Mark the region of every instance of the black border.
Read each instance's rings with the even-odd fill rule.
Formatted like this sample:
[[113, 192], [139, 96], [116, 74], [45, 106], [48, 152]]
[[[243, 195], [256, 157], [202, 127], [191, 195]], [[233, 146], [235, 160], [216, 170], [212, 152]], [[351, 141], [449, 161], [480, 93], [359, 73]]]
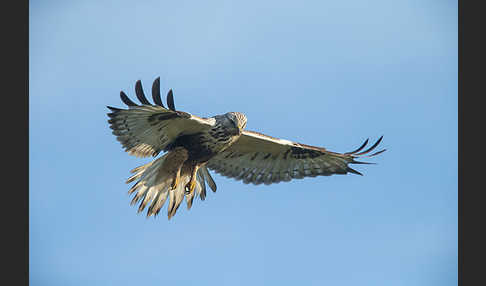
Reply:
[[2, 229], [3, 259], [4, 265], [2, 273], [2, 280], [5, 285], [29, 285], [29, 279], [29, 147], [29, 102], [28, 98], [29, 38], [29, 0], [22, 1], [8, 1], [2, 6], [3, 14], [0, 21], [3, 30], [2, 37], [2, 51], [3, 58], [2, 69], [5, 73], [2, 77], [2, 127], [8, 129], [3, 131], [2, 138], [2, 154], [7, 156], [6, 160], [2, 157], [2, 165], [4, 166], [3, 181], [9, 183], [2, 188], [2, 211], [4, 224]]
[[485, 183], [480, 181], [482, 174], [482, 168], [476, 165], [481, 163], [481, 152], [484, 148], [485, 118], [484, 106], [480, 101], [485, 97], [484, 86], [484, 67], [482, 54], [486, 51], [484, 43], [484, 8], [480, 5], [472, 6], [480, 1], [466, 1], [458, 1], [458, 269], [459, 285], [483, 285], [485, 279], [483, 274], [484, 262], [482, 255], [484, 247], [480, 247], [485, 241], [483, 211], [485, 201], [480, 198], [486, 189]]

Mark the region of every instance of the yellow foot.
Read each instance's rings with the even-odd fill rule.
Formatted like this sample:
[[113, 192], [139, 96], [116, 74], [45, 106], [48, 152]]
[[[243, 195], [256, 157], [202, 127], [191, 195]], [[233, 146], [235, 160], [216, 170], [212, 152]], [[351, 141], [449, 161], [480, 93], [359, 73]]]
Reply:
[[170, 190], [175, 190], [177, 187], [179, 183], [179, 176], [176, 176], [173, 180], [171, 185]]
[[194, 190], [196, 186], [196, 180], [192, 180], [186, 185], [185, 189], [185, 193], [186, 195], [191, 194]]

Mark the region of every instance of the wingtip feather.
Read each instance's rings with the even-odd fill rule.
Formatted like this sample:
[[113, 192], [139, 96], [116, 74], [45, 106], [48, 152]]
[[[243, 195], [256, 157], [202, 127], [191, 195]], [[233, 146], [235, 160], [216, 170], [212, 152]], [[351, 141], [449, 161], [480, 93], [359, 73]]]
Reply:
[[173, 95], [173, 92], [171, 88], [168, 92], [167, 97], [167, 104], [170, 110], [175, 111], [176, 111], [175, 106]]
[[135, 86], [135, 92], [137, 97], [142, 104], [147, 105], [151, 105], [150, 103], [145, 96], [145, 94], [144, 94], [141, 82], [141, 80], [137, 80]]
[[165, 107], [161, 99], [160, 86], [160, 76], [154, 80], [152, 87], [152, 97], [155, 103], [156, 104], [160, 106], [165, 108]]
[[139, 106], [136, 103], [131, 100], [130, 99], [123, 91], [120, 91], [120, 97], [123, 102], [128, 106]]
[[349, 167], [347, 167], [346, 171], [351, 173], [363, 176], [363, 174], [359, 172], [358, 171], [353, 169]]

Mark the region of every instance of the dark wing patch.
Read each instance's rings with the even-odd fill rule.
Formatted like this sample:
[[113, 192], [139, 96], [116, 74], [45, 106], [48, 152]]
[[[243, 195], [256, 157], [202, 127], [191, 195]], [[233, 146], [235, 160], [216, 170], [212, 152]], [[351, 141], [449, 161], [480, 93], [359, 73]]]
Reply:
[[294, 158], [300, 159], [311, 158], [315, 158], [322, 155], [323, 153], [322, 151], [309, 148], [307, 148], [304, 146], [290, 146], [290, 150]]

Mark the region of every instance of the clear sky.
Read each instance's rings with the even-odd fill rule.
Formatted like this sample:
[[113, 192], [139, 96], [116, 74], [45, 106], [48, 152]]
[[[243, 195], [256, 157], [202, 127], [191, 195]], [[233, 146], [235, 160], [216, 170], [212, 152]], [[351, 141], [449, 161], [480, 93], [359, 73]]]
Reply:
[[[30, 6], [29, 64], [30, 168], [30, 285], [334, 285], [457, 285], [457, 153], [457, 1], [438, 0], [240, 1], [31, 1]], [[203, 201], [197, 200], [189, 212], [183, 204], [173, 219], [167, 220], [165, 206], [158, 218], [147, 219], [131, 207], [126, 180], [131, 169], [150, 161], [127, 155], [109, 128], [106, 106], [124, 107], [118, 95], [121, 89], [134, 99], [134, 82], [140, 78], [148, 95], [153, 80], [160, 75], [163, 94], [172, 87], [177, 109], [206, 117], [233, 111], [244, 112], [248, 118], [247, 129], [344, 153], [357, 148], [368, 136], [373, 140], [384, 134], [383, 145], [388, 151], [370, 160], [378, 165], [354, 165], [364, 176], [352, 175], [310, 178], [266, 186], [249, 185], [212, 173], [219, 188]]]

